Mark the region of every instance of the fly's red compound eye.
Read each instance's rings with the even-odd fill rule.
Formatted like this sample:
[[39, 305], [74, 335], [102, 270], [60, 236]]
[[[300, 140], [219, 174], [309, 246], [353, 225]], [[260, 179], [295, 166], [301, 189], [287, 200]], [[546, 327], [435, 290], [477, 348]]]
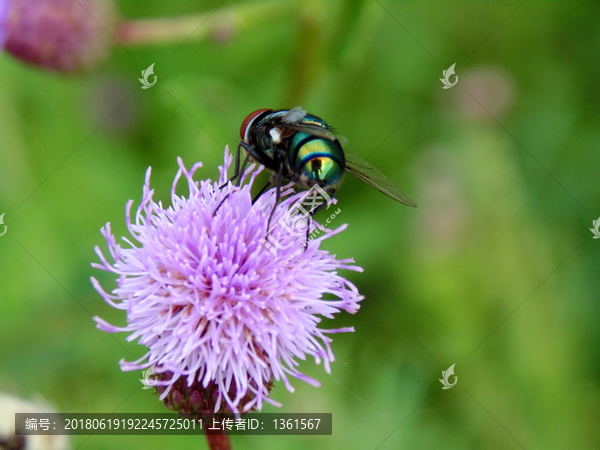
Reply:
[[246, 136], [246, 133], [247, 129], [256, 117], [263, 113], [269, 111], [273, 111], [270, 109], [260, 109], [253, 112], [246, 117], [243, 122], [240, 129], [240, 135], [242, 140], [245, 140]]

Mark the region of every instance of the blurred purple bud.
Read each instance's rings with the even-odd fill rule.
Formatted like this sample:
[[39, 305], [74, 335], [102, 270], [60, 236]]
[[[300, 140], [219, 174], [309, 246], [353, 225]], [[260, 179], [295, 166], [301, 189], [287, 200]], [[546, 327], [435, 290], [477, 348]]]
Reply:
[[7, 26], [6, 21], [8, 13], [8, 0], [0, 0], [0, 52], [4, 46], [5, 41], [7, 33]]
[[514, 103], [516, 95], [516, 87], [512, 76], [504, 68], [493, 66], [472, 68], [461, 73], [461, 82], [469, 88], [465, 90], [456, 90], [454, 100], [455, 109], [461, 117], [475, 121], [488, 121], [502, 118], [510, 109]]
[[[108, 0], [0, 0], [0, 42], [2, 42], [2, 29], [6, 35], [3, 47], [15, 57], [29, 64], [39, 66], [49, 70], [69, 73], [89, 70], [95, 67], [107, 58], [115, 41], [111, 36], [116, 26], [118, 15], [112, 2]], [[3, 9], [7, 9], [7, 16], [3, 27], [1, 18]]]

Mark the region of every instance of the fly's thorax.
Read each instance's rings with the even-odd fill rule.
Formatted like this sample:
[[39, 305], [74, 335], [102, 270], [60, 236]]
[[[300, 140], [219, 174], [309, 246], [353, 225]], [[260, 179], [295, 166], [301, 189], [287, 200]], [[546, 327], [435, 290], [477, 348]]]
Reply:
[[339, 142], [321, 138], [301, 131], [295, 133], [290, 142], [289, 150], [290, 164], [291, 168], [303, 182], [306, 185], [318, 184], [323, 187], [333, 186], [339, 181], [345, 168], [345, 160], [343, 151]]

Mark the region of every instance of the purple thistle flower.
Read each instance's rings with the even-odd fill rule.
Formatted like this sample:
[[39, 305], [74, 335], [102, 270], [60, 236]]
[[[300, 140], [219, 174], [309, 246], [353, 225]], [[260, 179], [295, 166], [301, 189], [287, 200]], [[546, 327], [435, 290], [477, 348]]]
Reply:
[[4, 45], [8, 31], [7, 19], [8, 15], [8, 0], [0, 0], [0, 53], [4, 47]]
[[[304, 235], [290, 232], [280, 225], [288, 211], [302, 201], [304, 193], [296, 193], [288, 186], [282, 193], [283, 200], [275, 210], [270, 234], [281, 244], [282, 250], [273, 253], [264, 244], [268, 217], [275, 200], [275, 192], [271, 189], [252, 204], [251, 187], [261, 168], [249, 167], [244, 176], [250, 176], [249, 183], [239, 188], [229, 183], [222, 190], [232, 158], [225, 148], [225, 165], [220, 167], [220, 179], [218, 183], [207, 180], [195, 182], [192, 177], [202, 163], [195, 164], [189, 172], [178, 157], [179, 168], [171, 192], [172, 206], [165, 208], [153, 200], [153, 192], [150, 188], [150, 167], [146, 174], [142, 200], [135, 217], [135, 223], [131, 222], [131, 200], [127, 203], [126, 216], [129, 231], [137, 244], [123, 238], [130, 248], [120, 248], [108, 224], [101, 230], [114, 263], [110, 264], [97, 246], [96, 251], [102, 263], [92, 266], [118, 274], [117, 287], [108, 295], [93, 277], [91, 282], [109, 305], [127, 312], [127, 327], [116, 327], [96, 317], [97, 327], [106, 332], [130, 332], [127, 341], [139, 339], [139, 344], [148, 347], [148, 352], [137, 361], [120, 363], [123, 371], [142, 370], [154, 364], [163, 401], [177, 382], [185, 377], [188, 387], [197, 384], [200, 389], [219, 388], [210, 406], [215, 412], [261, 410], [263, 401], [280, 406], [268, 397], [272, 379], [282, 380], [290, 392], [294, 391], [288, 377], [295, 377], [317, 387], [321, 384], [298, 371], [298, 361], [310, 355], [330, 373], [330, 363], [335, 359], [326, 334], [355, 331], [351, 328], [326, 330], [318, 327], [323, 317], [331, 319], [342, 310], [355, 314], [362, 298], [356, 287], [337, 273], [339, 269], [362, 271], [351, 259], [338, 260], [320, 247], [321, 241], [344, 230], [346, 225], [310, 241], [304, 251]], [[175, 195], [175, 189], [182, 174], [187, 179], [189, 197]], [[333, 294], [337, 300], [323, 300], [323, 294]]]

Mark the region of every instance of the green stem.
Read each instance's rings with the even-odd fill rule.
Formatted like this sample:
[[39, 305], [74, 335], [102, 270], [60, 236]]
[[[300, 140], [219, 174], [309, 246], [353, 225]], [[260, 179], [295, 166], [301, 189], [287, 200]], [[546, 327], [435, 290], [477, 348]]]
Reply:
[[122, 22], [117, 31], [117, 40], [123, 44], [131, 46], [149, 44], [175, 42], [185, 39], [198, 40], [211, 35], [218, 39], [221, 36], [227, 37], [231, 34], [249, 29], [297, 11], [301, 4], [301, 1], [282, 2], [269, 1], [257, 3], [246, 3], [198, 14], [169, 18], [143, 19]]

